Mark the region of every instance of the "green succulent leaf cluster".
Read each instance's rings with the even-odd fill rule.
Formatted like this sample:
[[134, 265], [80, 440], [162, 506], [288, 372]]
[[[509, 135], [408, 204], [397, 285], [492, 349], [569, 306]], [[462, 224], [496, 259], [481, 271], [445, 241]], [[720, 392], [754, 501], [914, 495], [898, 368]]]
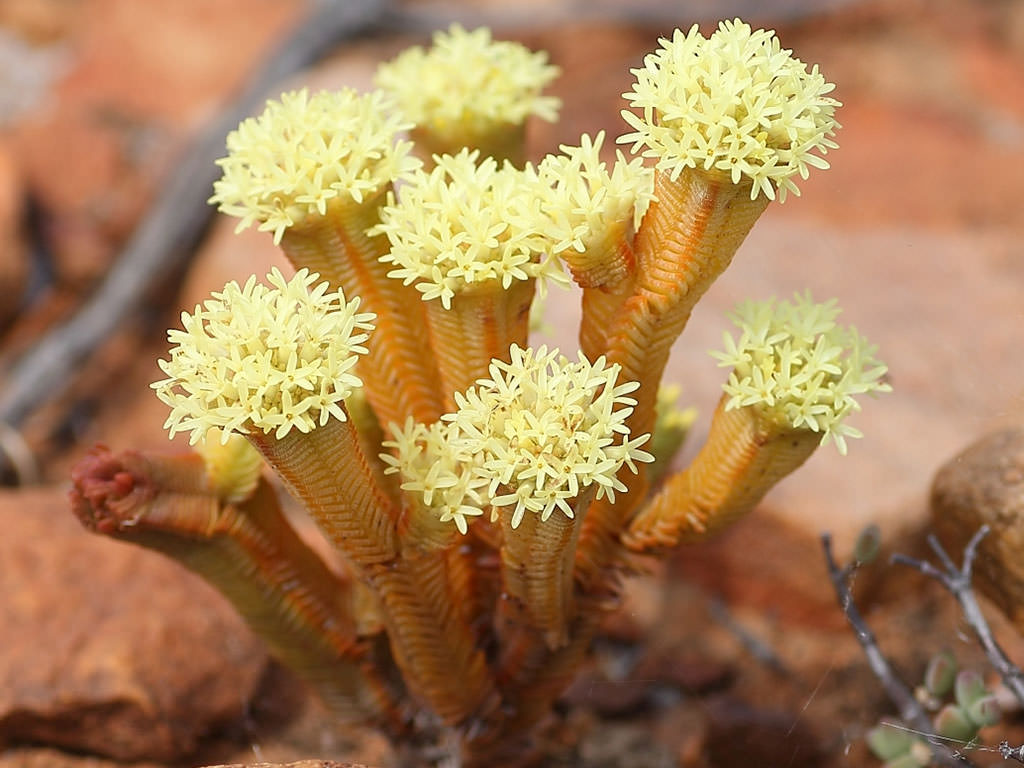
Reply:
[[[932, 657], [927, 665], [922, 685], [914, 692], [923, 705], [936, 713], [932, 720], [934, 734], [939, 737], [969, 744], [976, 740], [981, 729], [997, 723], [1001, 715], [997, 699], [979, 672], [969, 669], [959, 669], [956, 658], [950, 651], [944, 650]], [[872, 753], [883, 762], [883, 768], [921, 768], [930, 764], [932, 756], [931, 748], [918, 733], [898, 723], [882, 722], [868, 733], [867, 742]]]

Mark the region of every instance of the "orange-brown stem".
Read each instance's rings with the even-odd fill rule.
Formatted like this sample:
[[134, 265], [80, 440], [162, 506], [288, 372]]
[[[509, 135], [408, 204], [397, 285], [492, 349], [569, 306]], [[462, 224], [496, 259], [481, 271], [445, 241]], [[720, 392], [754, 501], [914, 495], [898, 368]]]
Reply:
[[[622, 365], [621, 379], [637, 381], [642, 385], [633, 395], [638, 402], [627, 423], [633, 436], [653, 431], [657, 390], [675, 339], [681, 334], [694, 306], [718, 276], [729, 266], [734, 254], [769, 202], [762, 194], [751, 201], [749, 184], [734, 185], [727, 177], [686, 168], [674, 182], [666, 172], [658, 171], [655, 176], [655, 197], [638, 231], [635, 245], [638, 267], [633, 293], [619, 309], [615, 323], [607, 338], [607, 355], [610, 361]], [[645, 496], [649, 485], [644, 467], [636, 476], [623, 469], [619, 479], [627, 486], [626, 503], [610, 504], [605, 500], [596, 502], [588, 513], [577, 551], [577, 576], [584, 584], [606, 576], [614, 578], [612, 564], [621, 552], [617, 536]]]
[[[640, 382], [641, 388], [633, 395], [639, 403], [627, 423], [633, 436], [651, 432], [654, 425], [657, 389], [673, 342], [680, 335], [696, 303], [726, 267], [768, 202], [762, 196], [751, 202], [749, 185], [736, 186], [721, 176], [686, 170], [673, 182], [665, 172], [656, 172], [653, 200], [634, 241], [637, 265], [634, 283], [626, 299], [595, 296], [601, 304], [588, 310], [595, 319], [603, 314], [613, 320], [605, 335], [602, 349], [600, 333], [589, 332], [581, 341], [589, 357], [601, 353], [622, 366], [620, 379]], [[586, 514], [577, 548], [575, 574], [582, 590], [569, 644], [549, 654], [527, 653], [523, 659], [507, 652], [501, 669], [515, 669], [520, 689], [530, 693], [519, 717], [523, 725], [539, 716], [537, 707], [547, 706], [571, 679], [597, 629], [602, 595], [614, 594], [626, 552], [620, 540], [621, 531], [646, 494], [649, 483], [645, 464], [634, 474], [624, 467], [619, 476], [628, 491], [616, 494], [616, 504], [605, 498], [594, 502]]]
[[375, 328], [368, 344], [369, 353], [359, 361], [358, 372], [364, 382], [367, 398], [385, 429], [392, 422], [402, 424], [410, 414], [419, 422], [430, 423], [441, 414], [441, 402], [437, 384], [437, 370], [426, 332], [424, 307], [415, 289], [387, 276], [390, 267], [378, 260], [390, 250], [384, 235], [368, 236], [367, 229], [379, 223], [379, 213], [386, 196], [386, 189], [376, 195], [358, 204], [351, 200], [333, 200], [329, 205], [325, 216], [310, 216], [304, 222], [287, 230], [281, 240], [282, 249], [296, 268], [307, 267], [318, 272], [333, 285], [343, 288], [347, 298], [361, 297], [361, 309], [376, 313]]
[[724, 395], [715, 412], [707, 441], [689, 466], [669, 479], [660, 491], [634, 519], [625, 540], [633, 551], [646, 552], [673, 547], [679, 543], [703, 539], [748, 513], [778, 481], [802, 465], [820, 443], [821, 435], [808, 429], [796, 429], [780, 424], [768, 417], [756, 406], [726, 410]]
[[410, 494], [403, 496], [403, 506], [398, 525], [398, 532], [404, 548], [421, 552], [439, 552], [448, 548], [461, 536], [454, 522], [450, 521], [442, 522], [438, 512], [422, 504]]
[[505, 612], [507, 642], [502, 645], [498, 668], [498, 677], [504, 700], [503, 707], [464, 740], [462, 747], [463, 764], [469, 766], [516, 765], [531, 745], [529, 739], [524, 738], [539, 721], [549, 714], [552, 704], [574, 679], [607, 608], [604, 600], [594, 596], [581, 596], [577, 608], [577, 616], [569, 628], [568, 643], [553, 651], [536, 641], [536, 636], [523, 612], [513, 607]]
[[459, 579], [450, 575], [444, 553], [430, 552], [421, 555], [410, 551], [390, 565], [374, 568], [370, 574], [371, 584], [381, 598], [392, 653], [412, 694], [426, 704], [448, 725], [466, 724], [470, 719], [480, 717], [496, 707], [499, 700], [482, 650], [476, 647], [474, 635], [464, 620], [464, 614], [455, 608], [457, 597], [450, 594], [451, 584]]
[[358, 436], [351, 422], [331, 418], [326, 424], [304, 434], [293, 428], [280, 439], [254, 428], [247, 436], [281, 478], [294, 497], [301, 501], [329, 541], [356, 567], [364, 572], [367, 567], [392, 561], [397, 556], [396, 511], [361, 448]]
[[535, 279], [514, 281], [508, 290], [503, 290], [497, 281], [489, 282], [458, 293], [452, 299], [450, 309], [445, 309], [437, 299], [428, 302], [428, 318], [432, 345], [437, 355], [446, 410], [455, 410], [454, 393], [464, 391], [479, 379], [487, 376], [490, 362], [494, 358], [509, 361], [509, 347], [514, 343], [526, 347], [529, 329], [529, 314], [535, 291]]
[[609, 333], [614, 328], [617, 315], [626, 299], [631, 295], [636, 275], [636, 259], [633, 247], [633, 234], [628, 223], [615, 229], [605, 242], [583, 254], [566, 254], [565, 258], [576, 283], [582, 287], [582, 312], [579, 336], [580, 348], [589, 360], [594, 360], [607, 351]]
[[203, 460], [197, 455], [163, 456], [126, 452], [117, 456], [99, 448], [73, 469], [72, 507], [83, 524], [92, 530], [161, 552], [196, 572], [226, 597], [277, 658], [311, 684], [331, 708], [349, 717], [369, 718], [397, 733], [406, 728], [407, 716], [400, 704], [400, 696], [384, 681], [367, 656], [367, 645], [357, 637], [351, 606], [351, 583], [338, 578], [295, 532], [282, 513], [273, 490], [263, 479], [249, 498], [236, 506], [222, 503], [208, 486]]
[[502, 513], [503, 544], [501, 551], [503, 587], [508, 599], [519, 601], [534, 631], [552, 651], [568, 643], [568, 626], [573, 612], [573, 565], [577, 541], [584, 514], [594, 494], [594, 489], [588, 489], [572, 502], [575, 517], [570, 519], [557, 509], [546, 521], [533, 513], [526, 513], [516, 529], [511, 526], [512, 511], [505, 509]]

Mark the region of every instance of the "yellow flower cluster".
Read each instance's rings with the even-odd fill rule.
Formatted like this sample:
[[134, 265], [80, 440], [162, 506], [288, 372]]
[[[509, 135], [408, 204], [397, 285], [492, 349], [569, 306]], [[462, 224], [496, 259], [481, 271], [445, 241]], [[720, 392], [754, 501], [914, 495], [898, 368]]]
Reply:
[[827, 95], [835, 88], [813, 67], [808, 71], [806, 65], [782, 47], [771, 30], [755, 30], [738, 19], [724, 22], [706, 39], [694, 25], [687, 34], [677, 29], [671, 40], [663, 39], [659, 50], [646, 56], [643, 67], [632, 71], [637, 79], [632, 91], [622, 94], [640, 114], [626, 110], [621, 114], [634, 131], [619, 138], [620, 143], [634, 143], [633, 152], [645, 147], [644, 155], [658, 160], [657, 167], [670, 173], [673, 179], [687, 167], [729, 175], [735, 184], [745, 177], [752, 181], [751, 200], [760, 194], [784, 200], [787, 192], [799, 193], [792, 176], [808, 177], [808, 166], [828, 168], [827, 162], [820, 155], [837, 146], [830, 138], [838, 127], [833, 114], [840, 103]]
[[165, 426], [171, 433], [191, 431], [190, 443], [197, 444], [213, 426], [223, 429], [223, 442], [231, 431], [246, 434], [255, 429], [283, 438], [293, 427], [304, 433], [326, 423], [331, 416], [343, 421], [347, 418], [341, 403], [361, 382], [351, 371], [372, 327], [373, 314], [358, 313], [359, 298], [347, 302], [341, 290], [331, 291], [327, 282], [316, 284], [319, 276], [301, 268], [289, 282], [276, 268], [267, 277], [270, 287], [251, 277], [243, 287], [232, 281], [191, 314], [182, 312], [182, 330], [169, 330], [170, 359], [157, 361], [167, 378], [151, 384], [158, 397], [172, 409]]
[[392, 113], [392, 106], [380, 91], [361, 94], [352, 89], [318, 93], [310, 97], [306, 89], [283, 94], [279, 101], [269, 100], [262, 115], [244, 120], [227, 138], [228, 156], [218, 161], [224, 176], [214, 184], [214, 194], [210, 199], [222, 212], [240, 218], [236, 232], [258, 222], [261, 230], [272, 231], [278, 243], [286, 229], [313, 213], [325, 214], [328, 202], [337, 198], [358, 202], [380, 191], [393, 180], [404, 178], [422, 163], [410, 154], [412, 145], [395, 137], [411, 126]]
[[626, 396], [640, 386], [635, 381], [616, 385], [619, 365], [608, 365], [603, 357], [591, 364], [582, 355], [573, 364], [555, 350], [523, 348], [512, 346], [510, 363], [494, 359], [489, 368], [490, 377], [456, 396], [457, 410], [429, 428], [409, 423], [385, 446], [394, 449], [398, 457], [381, 456], [390, 466], [388, 472], [402, 472], [404, 490], [417, 492], [425, 505], [454, 521], [464, 533], [467, 516], [481, 515], [486, 508], [514, 507], [511, 525], [517, 528], [527, 510], [547, 520], [556, 508], [572, 519], [571, 500], [595, 483], [598, 498], [626, 489], [616, 475], [624, 464], [636, 472], [635, 462], [653, 461], [653, 457], [639, 448], [650, 435], [629, 438], [625, 421], [636, 401]]
[[797, 295], [792, 303], [785, 301], [743, 302], [730, 318], [741, 331], [736, 340], [727, 331], [724, 335], [725, 351], [712, 353], [721, 366], [734, 368], [723, 389], [729, 397], [726, 409], [755, 406], [781, 423], [822, 433], [822, 444], [832, 439], [841, 453], [846, 454], [846, 437], [860, 437], [862, 433], [842, 422], [848, 414], [860, 409], [855, 395], [892, 390], [882, 379], [888, 368], [874, 357], [875, 349], [853, 328], [838, 326], [835, 321], [840, 312], [834, 300], [816, 305], [808, 295]]
[[400, 489], [413, 493], [424, 506], [437, 514], [440, 522], [454, 522], [461, 534], [465, 534], [468, 529], [467, 517], [480, 516], [489, 504], [484, 492], [488, 481], [478, 473], [479, 463], [471, 456], [465, 456], [455, 450], [457, 430], [453, 425], [438, 421], [428, 426], [414, 422], [410, 417], [402, 428], [392, 424], [393, 440], [384, 442], [383, 447], [393, 449], [394, 455], [385, 453], [379, 456], [388, 465], [385, 474], [399, 473], [403, 480]]
[[496, 281], [505, 290], [515, 281], [541, 277], [563, 283], [568, 281], [557, 260], [550, 255], [549, 243], [538, 228], [538, 205], [535, 186], [523, 172], [506, 163], [501, 168], [492, 157], [478, 163], [479, 151], [462, 150], [456, 156], [442, 155], [435, 158], [437, 165], [428, 173], [417, 171], [410, 182], [402, 187], [399, 201], [392, 196], [381, 212], [381, 223], [370, 232], [387, 234], [392, 250], [380, 260], [396, 265], [387, 276], [402, 279], [405, 284], [415, 283], [425, 300], [439, 298], [447, 310], [456, 293]]
[[556, 118], [560, 100], [539, 94], [558, 74], [558, 68], [547, 63], [547, 53], [530, 51], [518, 43], [492, 40], [490, 29], [480, 28], [468, 32], [457, 23], [447, 30], [434, 33], [432, 49], [426, 50], [419, 46], [408, 49], [392, 61], [379, 67], [375, 82], [378, 87], [393, 96], [404, 116], [417, 125], [424, 126], [436, 135], [484, 134], [503, 125], [522, 123], [530, 114], [553, 122]]
[[539, 184], [536, 192], [543, 214], [539, 219], [539, 225], [550, 242], [552, 253], [560, 253], [571, 249], [581, 253], [604, 240], [610, 230], [626, 221], [632, 221], [633, 229], [637, 228], [653, 196], [653, 171], [645, 167], [639, 157], [627, 162], [620, 151], [610, 171], [599, 155], [604, 139], [603, 130], [593, 139], [584, 133], [579, 147], [560, 145], [561, 154], [546, 156], [535, 170]]

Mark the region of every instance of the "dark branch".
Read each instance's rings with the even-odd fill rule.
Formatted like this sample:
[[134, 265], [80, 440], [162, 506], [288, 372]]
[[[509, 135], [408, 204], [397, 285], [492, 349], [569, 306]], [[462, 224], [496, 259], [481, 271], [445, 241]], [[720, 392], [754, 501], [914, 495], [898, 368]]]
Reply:
[[900, 554], [893, 555], [892, 562], [909, 566], [936, 580], [957, 599], [966, 622], [974, 632], [982, 646], [990, 663], [1000, 676], [1004, 684], [1024, 707], [1024, 674], [1021, 669], [1011, 662], [996, 641], [978, 603], [971, 584], [973, 566], [980, 543], [989, 532], [989, 526], [983, 525], [971, 539], [965, 548], [962, 568], [957, 568], [934, 534], [928, 537], [928, 543], [943, 565], [944, 571], [927, 561], [922, 561]]
[[[903, 722], [922, 734], [930, 734], [934, 729], [926, 712], [916, 699], [911, 690], [896, 674], [877, 644], [876, 638], [864, 620], [853, 600], [850, 590], [850, 580], [856, 569], [856, 564], [840, 568], [833, 557], [831, 535], [825, 532], [821, 538], [828, 571], [841, 608], [865, 654], [872, 670], [883, 686], [889, 698], [897, 708]], [[928, 743], [937, 764], [951, 768], [969, 768], [973, 764], [965, 758], [954, 753], [942, 744], [929, 739]]]

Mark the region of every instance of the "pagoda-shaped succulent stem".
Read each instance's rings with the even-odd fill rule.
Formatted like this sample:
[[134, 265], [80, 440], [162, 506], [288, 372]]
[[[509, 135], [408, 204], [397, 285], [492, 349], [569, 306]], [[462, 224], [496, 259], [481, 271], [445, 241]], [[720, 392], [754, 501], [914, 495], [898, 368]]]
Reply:
[[427, 705], [448, 725], [463, 723], [472, 718], [481, 717], [496, 706], [498, 701], [493, 679], [482, 650], [476, 647], [475, 636], [465, 621], [465, 615], [456, 605], [457, 596], [451, 594], [449, 567], [443, 552], [408, 553], [391, 565], [374, 568], [369, 581], [380, 597], [393, 656], [411, 693]]
[[[655, 424], [657, 391], [672, 345], [685, 327], [694, 306], [718, 276], [729, 266], [734, 254], [770, 200], [762, 194], [751, 200], [751, 184], [733, 184], [727, 176], [686, 168], [674, 182], [667, 171], [656, 172], [654, 196], [634, 242], [638, 267], [633, 294], [615, 311], [615, 320], [606, 340], [608, 360], [621, 365], [624, 378], [642, 383], [635, 395], [637, 405], [628, 422], [632, 434], [651, 432]], [[645, 471], [635, 475], [619, 474], [628, 488], [627, 503], [611, 505], [605, 500], [595, 502], [585, 521], [578, 548], [578, 568], [585, 580], [606, 569], [617, 548], [617, 535], [648, 490]]]
[[794, 428], [767, 417], [757, 405], [725, 410], [728, 396], [723, 396], [714, 415], [707, 441], [689, 466], [672, 477], [632, 522], [625, 542], [632, 550], [641, 551], [672, 547], [679, 543], [700, 540], [727, 526], [750, 511], [776, 483], [803, 464], [821, 442], [821, 434], [805, 428]]
[[590, 488], [569, 503], [575, 514], [571, 519], [558, 510], [544, 520], [538, 514], [526, 514], [516, 529], [511, 526], [512, 512], [506, 508], [502, 515], [503, 544], [501, 550], [502, 579], [505, 595], [521, 604], [533, 628], [539, 631], [549, 649], [555, 649], [566, 644], [568, 627], [573, 612], [573, 566], [577, 541], [584, 514], [594, 496], [594, 489]]
[[80, 462], [73, 472], [72, 508], [89, 529], [163, 553], [203, 577], [232, 603], [256, 634], [266, 642], [272, 654], [310, 684], [333, 710], [348, 717], [373, 720], [397, 733], [404, 728], [405, 717], [397, 695], [370, 662], [364, 642], [358, 638], [351, 609], [351, 583], [338, 578], [296, 533], [281, 511], [272, 488], [262, 479], [248, 498], [236, 504], [225, 504], [212, 492], [203, 460], [196, 454], [165, 456], [127, 452], [116, 456], [101, 449]]
[[334, 287], [341, 287], [348, 297], [360, 297], [362, 310], [376, 313], [376, 329], [368, 346], [369, 352], [358, 362], [357, 371], [364, 384], [366, 395], [381, 424], [402, 423], [409, 414], [424, 424], [434, 420], [441, 414], [436, 365], [428, 342], [424, 308], [415, 289], [387, 276], [388, 266], [378, 261], [390, 248], [384, 235], [369, 236], [366, 230], [379, 223], [379, 212], [386, 196], [386, 188], [359, 203], [347, 198], [338, 198], [329, 202], [324, 216], [313, 215], [284, 231], [280, 246], [296, 268], [306, 267], [317, 272]]
[[503, 640], [497, 673], [505, 704], [503, 710], [484, 722], [482, 727], [467, 737], [462, 744], [462, 757], [466, 765], [497, 765], [512, 764], [526, 754], [531, 746], [528, 739], [522, 738], [540, 721], [549, 714], [553, 703], [565, 690], [575, 677], [606, 611], [600, 600], [590, 596], [581, 596], [576, 617], [569, 629], [567, 643], [554, 650], [536, 641], [536, 633], [522, 623], [526, 619], [513, 608], [505, 611], [511, 619], [508, 633]]
[[607, 350], [609, 331], [616, 326], [616, 320], [623, 303], [630, 295], [636, 275], [636, 261], [632, 243], [632, 228], [625, 223], [616, 227], [598, 247], [589, 249], [582, 255], [569, 250], [562, 254], [566, 261], [576, 283], [582, 287], [582, 312], [579, 336], [580, 348], [589, 359], [595, 359]]
[[638, 267], [634, 293], [623, 305], [608, 339], [607, 353], [610, 360], [622, 364], [624, 377], [644, 383], [636, 395], [638, 404], [630, 423], [632, 431], [649, 431], [653, 426], [657, 388], [672, 345], [684, 329], [693, 308], [714, 281], [729, 265], [735, 253], [769, 202], [763, 194], [751, 200], [750, 183], [733, 184], [727, 176], [685, 168], [674, 181], [665, 170], [655, 174], [655, 196], [639, 229], [635, 245]]
[[290, 492], [303, 503], [330, 542], [353, 564], [361, 569], [393, 560], [397, 555], [396, 512], [361, 449], [355, 428], [349, 420], [330, 419], [325, 424], [306, 433], [293, 429], [280, 438], [254, 430], [247, 436], [281, 478]]
[[473, 289], [461, 291], [452, 298], [450, 309], [445, 309], [439, 300], [427, 301], [430, 333], [433, 347], [436, 352], [447, 411], [454, 409], [454, 393], [465, 391], [479, 379], [486, 377], [492, 359], [509, 360], [509, 350], [512, 343], [525, 347], [529, 329], [529, 315], [535, 289], [535, 279], [513, 280], [508, 289], [502, 289], [496, 281], [489, 281]]

